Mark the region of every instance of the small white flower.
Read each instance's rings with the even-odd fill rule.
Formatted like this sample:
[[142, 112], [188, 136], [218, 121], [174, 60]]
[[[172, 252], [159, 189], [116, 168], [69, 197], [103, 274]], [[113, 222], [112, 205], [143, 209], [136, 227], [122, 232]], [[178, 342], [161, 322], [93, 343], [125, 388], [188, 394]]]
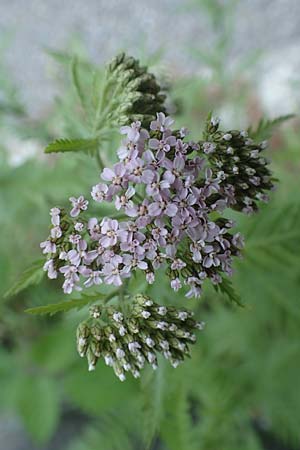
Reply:
[[168, 341], [164, 340], [163, 339], [160, 343], [160, 347], [164, 350], [169, 350], [169, 345]]
[[145, 303], [145, 306], [150, 307], [153, 305], [153, 301], [149, 300], [148, 299]]
[[109, 340], [111, 344], [112, 343], [116, 341], [116, 338], [114, 334], [110, 334], [109, 336]]
[[162, 307], [157, 308], [157, 313], [160, 315], [164, 316], [167, 312], [167, 308], [164, 306], [160, 306]]
[[151, 346], [151, 348], [155, 346], [155, 343], [153, 339], [149, 337], [147, 337], [146, 339], [146, 343], [150, 348]]
[[188, 317], [188, 313], [185, 311], [179, 311], [177, 315], [178, 317], [181, 321], [185, 321]]
[[119, 375], [118, 373], [118, 378], [119, 378], [121, 382], [122, 380], [122, 382], [126, 380], [126, 377], [124, 373], [120, 373]]
[[199, 322], [196, 324], [196, 328], [199, 330], [203, 330], [205, 326], [205, 322], [201, 321], [202, 322]]
[[141, 314], [144, 319], [146, 319], [150, 317], [151, 315], [151, 313], [149, 311], [143, 310]]
[[160, 322], [156, 322], [156, 327], [157, 329], [166, 330], [168, 326], [167, 322], [161, 321]]
[[121, 322], [123, 319], [123, 314], [119, 312], [115, 312], [113, 315], [113, 320], [115, 320], [117, 322]]
[[109, 355], [105, 355], [104, 358], [105, 362], [107, 366], [113, 366], [114, 361], [112, 357]]
[[80, 222], [77, 222], [74, 226], [75, 230], [79, 232], [83, 231], [84, 227], [84, 224]]
[[92, 363], [90, 363], [88, 367], [89, 372], [90, 371], [94, 371], [95, 369], [95, 365]]
[[127, 332], [126, 328], [122, 325], [119, 329], [119, 332], [120, 336], [125, 336], [125, 335]]
[[128, 348], [131, 353], [137, 353], [138, 349], [142, 348], [141, 347], [141, 345], [137, 342], [136, 341], [128, 343]]
[[154, 353], [150, 352], [147, 353], [147, 358], [150, 364], [154, 363], [156, 361], [156, 357]]
[[172, 359], [171, 364], [174, 368], [177, 368], [180, 363], [180, 361], [178, 360], [173, 360]]
[[135, 378], [139, 378], [140, 376], [140, 372], [136, 370], [135, 369], [132, 373], [134, 377]]
[[78, 341], [78, 345], [80, 346], [84, 346], [86, 343], [87, 342], [85, 338], [81, 337], [80, 337]]
[[232, 135], [229, 133], [227, 133], [223, 135], [223, 139], [227, 141], [230, 141], [232, 139]]
[[116, 353], [117, 358], [120, 359], [124, 358], [125, 357], [125, 353], [121, 348], [117, 348]]
[[185, 349], [186, 348], [184, 343], [182, 342], [178, 342], [178, 346], [179, 350], [184, 351]]
[[216, 117], [212, 117], [210, 121], [212, 125], [212, 126], [216, 126], [219, 125], [220, 121], [220, 118]]

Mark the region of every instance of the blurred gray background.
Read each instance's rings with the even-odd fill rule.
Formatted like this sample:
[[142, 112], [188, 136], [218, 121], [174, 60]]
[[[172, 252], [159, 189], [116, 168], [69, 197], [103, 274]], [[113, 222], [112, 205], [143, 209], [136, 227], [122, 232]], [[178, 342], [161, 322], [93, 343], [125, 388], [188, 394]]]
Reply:
[[[82, 42], [88, 53], [95, 61], [102, 62], [108, 59], [121, 49], [125, 49], [137, 56], [143, 52], [150, 54], [163, 48], [163, 59], [173, 71], [185, 73], [202, 69], [191, 57], [190, 47], [200, 45], [206, 49], [213, 48], [215, 36], [211, 31], [206, 15], [194, 13], [197, 0], [84, 0], [1, 0], [0, 30], [8, 32], [9, 50], [5, 55], [8, 66], [14, 74], [17, 84], [21, 89], [24, 100], [34, 117], [52, 102], [54, 90], [49, 71], [49, 57], [42, 51], [45, 47], [59, 49], [68, 47], [72, 35], [82, 35]], [[261, 51], [263, 55], [257, 76], [258, 87], [267, 113], [271, 114], [276, 108], [276, 114], [289, 112], [296, 107], [295, 96], [291, 94], [290, 83], [300, 71], [300, 0], [243, 0], [235, 2], [232, 13], [233, 41], [227, 63], [232, 64], [253, 51]], [[230, 0], [220, 0], [220, 4], [232, 4]]]

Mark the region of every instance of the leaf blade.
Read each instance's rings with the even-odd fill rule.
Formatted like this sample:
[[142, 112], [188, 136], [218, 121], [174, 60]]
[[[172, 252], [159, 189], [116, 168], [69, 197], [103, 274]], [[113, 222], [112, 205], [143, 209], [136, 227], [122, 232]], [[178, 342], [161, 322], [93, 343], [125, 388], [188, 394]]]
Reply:
[[295, 117], [295, 115], [293, 114], [288, 114], [286, 115], [280, 116], [275, 118], [271, 120], [262, 118], [261, 119], [256, 127], [257, 128], [251, 127], [248, 128], [248, 132], [250, 137], [256, 140], [261, 140], [268, 139], [271, 137], [272, 133], [276, 127], [280, 126], [283, 123]]
[[25, 312], [30, 314], [39, 315], [44, 315], [49, 314], [50, 316], [60, 312], [67, 312], [73, 309], [81, 310], [85, 306], [98, 300], [101, 298], [101, 294], [85, 295], [78, 299], [74, 299], [67, 301], [45, 305], [40, 306], [26, 309]]
[[45, 262], [44, 258], [35, 261], [32, 265], [23, 272], [12, 286], [4, 293], [3, 298], [6, 299], [12, 297], [16, 295], [23, 290], [30, 286], [39, 284], [43, 278], [45, 274], [43, 270], [43, 266]]
[[80, 151], [87, 152], [92, 152], [98, 150], [98, 139], [94, 138], [95, 139], [58, 139], [51, 143], [45, 148], [44, 153], [49, 154], [49, 153], [70, 152], [76, 152]]

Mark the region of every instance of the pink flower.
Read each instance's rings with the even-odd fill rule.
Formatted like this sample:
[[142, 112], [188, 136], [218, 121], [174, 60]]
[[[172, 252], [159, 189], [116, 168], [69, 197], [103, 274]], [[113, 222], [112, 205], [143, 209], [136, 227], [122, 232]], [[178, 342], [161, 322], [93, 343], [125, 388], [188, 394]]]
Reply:
[[84, 199], [84, 197], [83, 196], [79, 196], [77, 199], [74, 197], [70, 197], [70, 199], [69, 199], [72, 204], [73, 207], [70, 213], [70, 216], [72, 217], [76, 217], [81, 213], [79, 212], [83, 211], [87, 210], [88, 205], [88, 201]]

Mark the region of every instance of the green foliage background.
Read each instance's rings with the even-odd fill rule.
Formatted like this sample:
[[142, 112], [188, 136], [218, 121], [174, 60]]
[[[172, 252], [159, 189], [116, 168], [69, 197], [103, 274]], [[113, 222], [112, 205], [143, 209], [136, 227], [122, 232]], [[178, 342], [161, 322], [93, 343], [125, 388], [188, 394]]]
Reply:
[[[300, 193], [299, 192], [299, 124], [295, 119], [276, 132], [270, 150], [274, 171], [280, 181], [269, 205], [262, 208], [262, 212], [250, 218], [235, 214], [234, 218], [246, 237], [245, 259], [236, 263], [236, 272], [232, 280], [245, 305], [244, 309], [229, 304], [210, 288], [200, 301], [184, 299], [171, 292], [163, 276], [149, 289], [137, 278], [134, 287], [135, 292], [146, 292], [161, 303], [188, 304], [202, 320], [206, 320], [207, 327], [193, 350], [193, 357], [176, 371], [163, 364], [156, 373], [146, 371], [141, 381], [130, 380], [120, 383], [102, 362], [94, 373], [87, 372], [85, 362], [76, 355], [74, 333], [80, 318], [85, 316], [85, 308], [64, 315], [34, 317], [24, 313], [24, 309], [64, 301], [59, 285], [44, 279], [40, 285], [31, 286], [0, 303], [0, 409], [18, 416], [38, 449], [43, 449], [69, 416], [80, 414], [82, 425], [60, 448], [71, 450], [160, 449], [162, 450], [260, 450], [271, 447], [266, 443], [274, 439], [280, 448], [300, 448]], [[69, 195], [88, 194], [89, 186], [98, 179], [99, 171], [89, 154], [42, 155], [42, 151], [15, 168], [9, 163], [11, 148], [5, 139], [0, 140], [0, 290], [4, 294], [13, 281], [34, 260], [40, 256], [38, 243], [47, 235], [50, 207], [64, 204]], [[187, 125], [195, 136], [199, 136], [205, 116], [212, 108], [217, 114], [226, 105], [234, 111], [237, 122], [229, 125], [236, 127], [242, 121], [246, 127], [248, 119], [241, 111], [246, 110], [254, 88], [251, 79], [242, 79], [247, 67], [252, 66], [258, 55], [250, 55], [243, 65], [228, 73], [224, 68], [230, 45], [230, 3], [227, 10], [216, 10], [218, 2], [202, 2], [213, 27], [219, 30], [215, 49], [207, 54], [203, 49], [193, 48], [193, 57], [206, 64], [212, 74], [210, 81], [195, 76], [173, 79], [169, 93], [178, 126]], [[40, 144], [41, 150], [55, 137], [89, 138], [83, 120], [85, 111], [78, 97], [78, 86], [70, 84], [70, 63], [74, 61], [72, 48], [68, 53], [49, 52], [56, 68], [60, 64], [59, 84], [63, 93], [47, 116], [32, 123], [14, 86], [11, 86], [10, 75], [0, 66], [0, 131], [3, 136], [14, 135], [20, 148], [30, 137]], [[91, 86], [91, 73], [99, 84], [103, 75], [103, 68], [92, 65], [82, 54], [76, 62], [76, 75], [83, 90], [79, 96], [85, 98], [85, 87]], [[117, 147], [118, 138], [114, 133], [103, 139], [102, 158], [106, 164]], [[253, 129], [263, 138], [274, 126], [265, 120]], [[222, 94], [214, 97], [210, 89], [212, 84]], [[239, 80], [244, 82], [242, 92], [238, 92]], [[154, 70], [159, 56], [152, 59]]]

